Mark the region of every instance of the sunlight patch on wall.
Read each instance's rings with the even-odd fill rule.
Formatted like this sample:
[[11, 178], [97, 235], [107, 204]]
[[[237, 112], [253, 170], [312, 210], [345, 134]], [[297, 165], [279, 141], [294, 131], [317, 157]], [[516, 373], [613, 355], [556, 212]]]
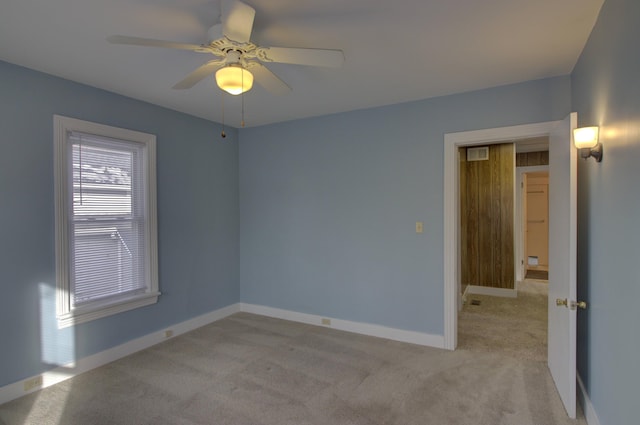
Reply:
[[58, 330], [56, 314], [56, 292], [55, 285], [51, 285], [46, 283], [39, 283], [40, 310], [40, 317], [41, 361], [45, 364], [58, 366], [73, 367], [76, 360], [75, 339], [75, 328], [72, 326]]

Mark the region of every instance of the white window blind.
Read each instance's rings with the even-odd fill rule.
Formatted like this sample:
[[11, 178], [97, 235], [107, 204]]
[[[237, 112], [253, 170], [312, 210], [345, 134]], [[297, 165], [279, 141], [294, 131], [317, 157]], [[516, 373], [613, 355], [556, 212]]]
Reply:
[[74, 307], [109, 296], [147, 291], [144, 264], [144, 215], [144, 186], [142, 176], [141, 150], [143, 146], [136, 143], [117, 141], [71, 131], [68, 137], [72, 151], [73, 185], [73, 198], [70, 228], [72, 235], [72, 253], [71, 262], [73, 303]]
[[58, 318], [61, 326], [78, 323], [155, 302], [157, 298], [157, 257], [155, 219], [155, 181], [155, 154], [154, 136], [63, 117], [56, 117], [56, 187], [57, 217], [56, 222], [58, 277]]

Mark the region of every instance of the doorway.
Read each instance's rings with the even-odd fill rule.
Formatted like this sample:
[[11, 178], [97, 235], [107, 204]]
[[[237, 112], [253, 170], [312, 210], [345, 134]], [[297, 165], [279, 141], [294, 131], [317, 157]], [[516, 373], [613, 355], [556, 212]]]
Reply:
[[459, 170], [458, 147], [487, 145], [525, 139], [534, 139], [549, 136], [558, 122], [540, 123], [465, 132], [445, 134], [444, 141], [444, 236], [443, 240], [444, 256], [444, 348], [454, 350], [457, 345], [458, 311], [462, 306], [460, 275], [461, 271], [460, 258], [460, 233], [458, 224], [460, 220], [459, 201]]
[[555, 385], [570, 418], [575, 418], [576, 412], [576, 309], [572, 307], [576, 300], [576, 245], [577, 151], [572, 142], [572, 132], [577, 126], [577, 113], [570, 113], [564, 120], [508, 127], [444, 134], [444, 182], [443, 223], [444, 309], [444, 329], [443, 348], [455, 350], [457, 343], [457, 316], [460, 305], [460, 265], [458, 260], [460, 251], [459, 230], [459, 164], [456, 152], [460, 146], [485, 145], [504, 141], [549, 136], [549, 171], [550, 175], [549, 210], [550, 225], [549, 234], [549, 254], [550, 258], [548, 296], [548, 366]]
[[523, 229], [524, 267], [524, 279], [548, 280], [548, 229], [549, 225], [548, 216], [548, 201], [549, 179], [548, 171], [541, 171], [537, 172], [523, 172], [523, 192], [522, 196], [523, 206], [523, 218], [522, 225]]
[[[540, 274], [548, 275], [548, 136], [492, 144], [487, 147], [459, 147], [460, 159], [459, 193], [461, 285], [463, 304], [458, 317], [458, 340], [460, 349], [514, 355], [519, 358], [547, 362], [547, 285]], [[486, 271], [477, 265], [483, 259], [492, 265], [484, 268], [502, 270], [505, 263], [516, 264], [509, 271], [510, 290], [506, 290], [500, 273], [486, 276]], [[477, 231], [483, 227], [477, 217], [482, 216], [486, 226], [500, 226], [502, 231]], [[473, 153], [480, 149], [488, 149], [490, 154], [477, 158]], [[502, 150], [508, 148], [510, 155], [496, 155]], [[493, 207], [483, 209], [483, 201]], [[489, 178], [482, 178], [483, 173], [489, 174]], [[509, 241], [503, 239], [508, 233]], [[494, 246], [502, 246], [497, 251]]]
[[[546, 280], [543, 272], [548, 270], [548, 189], [549, 168], [547, 160], [545, 165], [520, 165], [516, 167], [516, 222], [518, 226], [516, 230], [516, 280], [520, 282], [524, 280], [528, 270], [536, 271], [538, 275], [529, 272], [531, 278]], [[531, 242], [527, 236], [528, 227], [533, 227], [528, 231], [535, 233], [542, 233], [539, 241], [534, 240], [532, 245], [527, 250], [527, 245]], [[538, 207], [539, 211], [532, 211], [534, 215], [526, 213], [529, 207]], [[532, 187], [527, 188], [528, 183], [533, 183]], [[535, 248], [536, 243], [542, 247]], [[529, 203], [527, 194], [531, 198]], [[538, 182], [543, 186], [537, 186]], [[544, 204], [546, 199], [546, 207]]]

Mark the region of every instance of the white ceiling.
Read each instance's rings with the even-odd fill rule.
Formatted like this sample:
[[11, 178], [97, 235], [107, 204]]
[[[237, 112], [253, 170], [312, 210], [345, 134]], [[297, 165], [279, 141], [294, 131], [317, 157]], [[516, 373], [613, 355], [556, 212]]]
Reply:
[[[256, 9], [252, 41], [262, 46], [307, 47], [343, 49], [346, 59], [343, 68], [334, 69], [278, 64], [266, 65], [294, 89], [291, 94], [276, 97], [257, 85], [244, 96], [246, 126], [252, 126], [410, 101], [554, 76], [566, 75], [571, 72], [593, 26], [603, 0], [242, 0]], [[206, 30], [219, 21], [220, 0], [0, 0], [0, 59], [214, 121], [220, 122], [222, 93], [209, 77], [189, 90], [172, 90], [172, 86], [213, 56], [188, 51], [108, 44], [105, 39], [108, 35], [118, 34], [198, 44], [206, 42]], [[227, 125], [239, 127], [240, 119], [240, 97], [225, 96], [225, 120]]]

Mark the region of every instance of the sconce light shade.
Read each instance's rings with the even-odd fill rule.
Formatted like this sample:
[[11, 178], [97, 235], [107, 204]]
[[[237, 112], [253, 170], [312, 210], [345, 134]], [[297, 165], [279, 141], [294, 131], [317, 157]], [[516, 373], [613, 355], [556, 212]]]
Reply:
[[599, 142], [599, 127], [595, 126], [577, 128], [573, 130], [574, 142], [575, 147], [578, 149], [582, 158], [586, 159], [591, 156], [595, 158], [597, 162], [601, 162], [602, 158], [602, 146]]
[[597, 145], [598, 141], [599, 128], [595, 126], [590, 127], [586, 127], [578, 128], [574, 129], [574, 142], [575, 146], [579, 149], [586, 148], [592, 148]]
[[238, 64], [231, 64], [218, 70], [215, 75], [217, 85], [223, 90], [233, 95], [238, 95], [251, 89], [253, 84], [254, 79], [252, 73], [242, 67]]

